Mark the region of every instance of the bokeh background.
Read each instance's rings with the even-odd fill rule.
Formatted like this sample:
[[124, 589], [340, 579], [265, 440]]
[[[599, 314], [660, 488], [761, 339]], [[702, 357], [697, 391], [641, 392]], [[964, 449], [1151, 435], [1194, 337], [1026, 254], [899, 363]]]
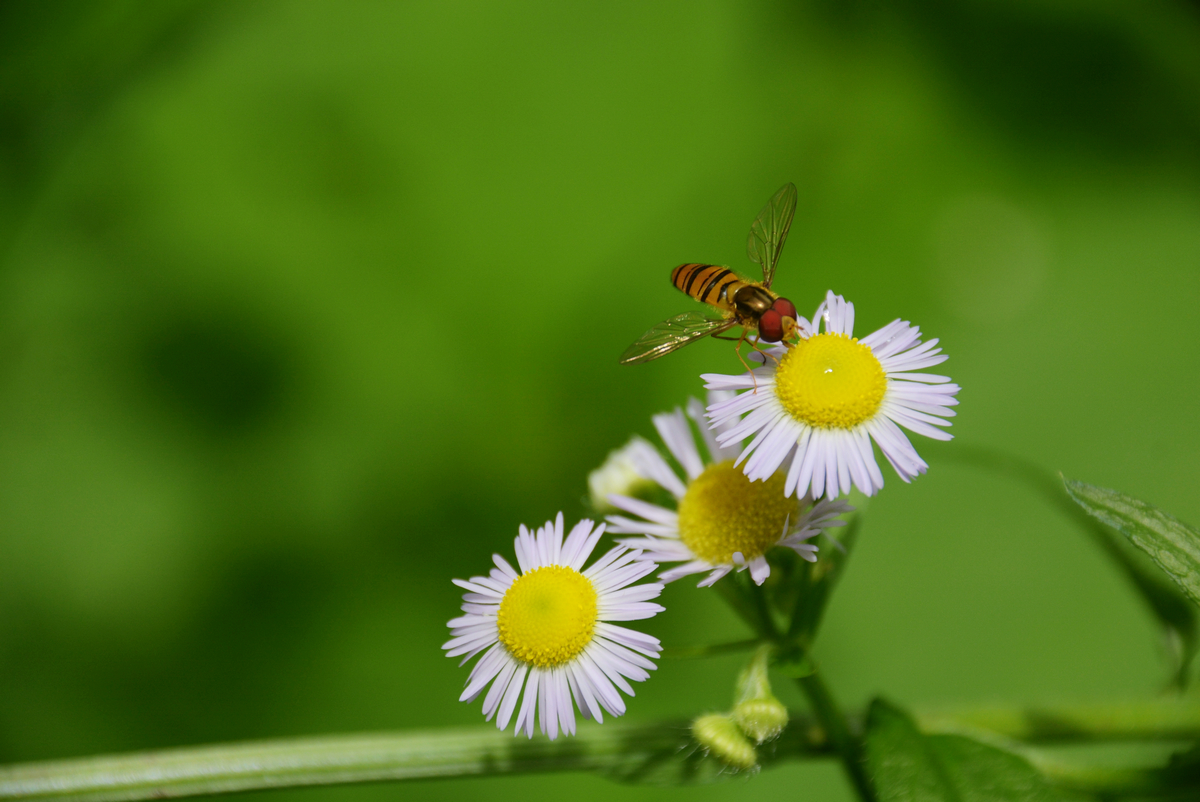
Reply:
[[[1115, 700], [1158, 695], [1168, 672], [1150, 616], [1088, 539], [1027, 487], [950, 458], [958, 445], [1001, 448], [1056, 471], [1143, 497], [1195, 523], [1200, 444], [1200, 3], [1035, 0], [608, 2], [10, 2], [0, 4], [0, 762], [227, 740], [482, 723], [478, 708], [455, 701], [467, 673], [438, 652], [460, 594], [448, 579], [484, 570], [492, 550], [508, 550], [518, 523], [584, 514], [585, 474], [632, 433], [652, 434], [649, 416], [701, 392], [699, 372], [739, 370], [730, 347], [708, 341], [644, 367], [618, 367], [618, 354], [650, 324], [690, 307], [666, 280], [679, 261], [719, 261], [746, 270], [745, 231], [761, 204], [788, 179], [799, 185], [800, 205], [775, 286], [807, 311], [831, 288], [854, 300], [863, 334], [901, 315], [942, 340], [962, 391], [955, 443], [918, 443], [933, 469], [910, 487], [894, 477], [870, 508], [854, 564], [829, 613], [817, 654], [840, 698], [853, 707], [881, 692], [906, 705]], [[529, 798], [531, 794], [722, 799], [769, 793], [849, 799], [836, 766], [808, 763], [702, 790], [623, 788], [591, 776], [531, 777], [277, 793], [261, 799]], [[630, 707], [639, 720], [727, 707], [738, 658], [664, 663]], [[648, 629], [675, 646], [742, 636], [719, 604], [681, 583]]]

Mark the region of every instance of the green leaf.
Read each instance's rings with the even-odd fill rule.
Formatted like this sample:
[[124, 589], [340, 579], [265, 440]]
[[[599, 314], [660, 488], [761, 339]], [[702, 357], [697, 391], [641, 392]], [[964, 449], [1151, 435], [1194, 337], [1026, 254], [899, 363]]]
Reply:
[[1071, 498], [1089, 514], [1120, 532], [1135, 546], [1150, 556], [1193, 602], [1200, 604], [1200, 533], [1150, 504], [1119, 492], [1064, 478], [1066, 489]]
[[881, 802], [1064, 802], [1074, 798], [1052, 787], [1023, 757], [961, 735], [926, 735], [920, 732], [906, 712], [878, 698], [870, 706], [866, 739], [866, 756], [869, 772]]

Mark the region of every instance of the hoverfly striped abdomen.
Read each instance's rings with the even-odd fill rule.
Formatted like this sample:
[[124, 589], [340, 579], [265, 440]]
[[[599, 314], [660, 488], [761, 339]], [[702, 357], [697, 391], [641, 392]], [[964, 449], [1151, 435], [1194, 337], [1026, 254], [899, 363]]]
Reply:
[[698, 301], [729, 311], [734, 311], [734, 295], [748, 283], [727, 267], [697, 263], [685, 263], [672, 270], [671, 281], [676, 288]]

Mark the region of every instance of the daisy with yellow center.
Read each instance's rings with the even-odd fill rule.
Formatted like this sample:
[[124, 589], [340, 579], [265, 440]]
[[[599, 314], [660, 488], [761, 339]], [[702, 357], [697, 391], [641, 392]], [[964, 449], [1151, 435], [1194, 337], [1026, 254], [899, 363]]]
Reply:
[[626, 709], [618, 690], [635, 695], [627, 680], [644, 681], [661, 651], [658, 639], [609, 622], [648, 619], [665, 608], [649, 601], [662, 593], [661, 583], [633, 584], [658, 568], [655, 563], [643, 560], [641, 552], [616, 546], [586, 569], [582, 569], [606, 528], [584, 519], [564, 538], [563, 514], [532, 534], [523, 524], [514, 543], [520, 574], [501, 556], [495, 553], [489, 576], [452, 581], [465, 590], [462, 616], [449, 621], [452, 638], [442, 646], [449, 658], [464, 655], [462, 664], [481, 652], [459, 701], [474, 701], [491, 683], [482, 707], [488, 721], [496, 715], [498, 728], [504, 730], [516, 712], [515, 732], [533, 736], [535, 714], [542, 732], [550, 738], [575, 733], [575, 706], [584, 717], [603, 721], [603, 712], [619, 717]]
[[[806, 560], [815, 561], [817, 546], [807, 542], [826, 529], [844, 524], [835, 518], [851, 508], [840, 502], [823, 501], [813, 506], [811, 499], [784, 496], [784, 474], [771, 477], [765, 482], [751, 482], [734, 462], [741, 443], [718, 443], [719, 436], [702, 425], [698, 427], [711, 455], [711, 462], [704, 463], [687, 419], [678, 407], [674, 412], [654, 416], [653, 421], [665, 445], [688, 477], [683, 482], [658, 451], [648, 447], [632, 455], [636, 469], [673, 495], [678, 502], [675, 510], [626, 496], [610, 495], [610, 504], [637, 517], [609, 516], [610, 532], [642, 536], [619, 540], [624, 545], [645, 550], [644, 558], [661, 563], [682, 563], [659, 574], [664, 583], [693, 574], [706, 573], [699, 586], [710, 586], [732, 570], [749, 570], [754, 581], [760, 585], [771, 573], [767, 553], [774, 547], [791, 548]], [[688, 412], [699, 425], [704, 411], [701, 402], [691, 399]], [[712, 394], [709, 402], [732, 398], [732, 394]]]
[[853, 337], [854, 306], [830, 291], [810, 322], [799, 318], [800, 341], [795, 346], [766, 348], [766, 364], [749, 375], [703, 375], [709, 389], [746, 391], [709, 406], [708, 415], [720, 443], [726, 446], [752, 435], [754, 440], [736, 457], [748, 479], [770, 481], [790, 458], [783, 486], [786, 495], [835, 498], [855, 486], [867, 495], [874, 495], [885, 483], [872, 448], [872, 440], [906, 483], [928, 469], [900, 427], [941, 441], [953, 438], [939, 427], [949, 426], [959, 387], [947, 377], [916, 372], [946, 361], [935, 339], [922, 343], [919, 328], [899, 319], [860, 340]]

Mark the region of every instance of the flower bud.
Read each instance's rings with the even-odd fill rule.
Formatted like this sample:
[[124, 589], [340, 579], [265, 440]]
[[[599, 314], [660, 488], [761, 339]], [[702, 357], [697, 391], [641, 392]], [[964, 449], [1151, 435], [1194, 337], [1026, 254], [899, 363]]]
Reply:
[[774, 697], [769, 695], [767, 697], [743, 701], [736, 705], [732, 712], [732, 717], [741, 731], [759, 744], [773, 739], [779, 736], [787, 725], [789, 720], [788, 709]]
[[711, 754], [732, 768], [739, 770], [750, 770], [757, 766], [757, 754], [754, 747], [730, 717], [724, 714], [710, 714], [696, 718], [691, 725], [694, 739]]
[[643, 498], [648, 498], [654, 491], [655, 483], [641, 474], [636, 467], [636, 456], [639, 452], [653, 447], [643, 439], [635, 436], [624, 446], [610, 453], [603, 464], [588, 475], [589, 500], [593, 509], [600, 514], [616, 511], [607, 498], [612, 494]]
[[772, 654], [772, 646], [763, 644], [757, 651], [752, 659], [738, 677], [735, 704], [732, 714], [733, 719], [745, 734], [759, 744], [779, 736], [789, 721], [788, 709], [772, 695], [768, 672], [768, 668]]

